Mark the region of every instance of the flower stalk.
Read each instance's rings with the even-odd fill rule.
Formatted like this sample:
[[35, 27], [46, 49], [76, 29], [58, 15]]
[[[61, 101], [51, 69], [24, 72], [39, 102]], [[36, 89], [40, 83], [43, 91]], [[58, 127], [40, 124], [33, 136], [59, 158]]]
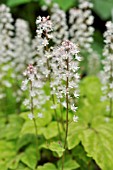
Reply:
[[[35, 117], [34, 112], [34, 107], [33, 98], [34, 97], [30, 96], [31, 108], [31, 113], [33, 117], [34, 126], [35, 130], [36, 140], [36, 153], [37, 159], [37, 163], [35, 168], [39, 167], [38, 166], [38, 130]], [[32, 93], [33, 88], [32, 85], [32, 81], [30, 81], [30, 92]]]

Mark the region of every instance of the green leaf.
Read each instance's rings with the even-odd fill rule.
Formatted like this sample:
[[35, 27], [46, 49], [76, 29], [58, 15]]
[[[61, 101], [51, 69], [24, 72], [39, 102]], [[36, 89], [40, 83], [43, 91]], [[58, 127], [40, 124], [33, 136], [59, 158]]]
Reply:
[[8, 158], [13, 158], [11, 157], [15, 156], [15, 143], [13, 142], [9, 142], [4, 140], [0, 140], [0, 153], [3, 153], [1, 154], [0, 155], [0, 159], [6, 160]]
[[80, 143], [80, 133], [84, 130], [86, 125], [83, 123], [81, 124], [80, 122], [76, 123], [75, 124], [74, 122], [70, 124], [69, 127], [69, 131], [67, 140], [68, 144], [68, 149], [71, 150], [72, 149]]
[[17, 151], [23, 147], [24, 147], [29, 144], [33, 142], [34, 140], [35, 142], [35, 138], [33, 134], [26, 134], [24, 135], [20, 138], [19, 139], [17, 143]]
[[23, 165], [22, 161], [21, 163], [19, 163], [17, 168], [14, 170], [31, 170], [31, 168], [26, 167], [24, 163]]
[[93, 104], [97, 102], [95, 101], [100, 101], [101, 93], [102, 95], [101, 88], [101, 84], [98, 78], [94, 76], [90, 76], [88, 77], [87, 77], [81, 81], [80, 88], [80, 95], [84, 97], [85, 98], [87, 97], [91, 104]]
[[61, 144], [58, 142], [52, 142], [49, 144], [43, 144], [42, 147], [50, 150], [57, 153], [60, 158], [63, 154], [64, 150], [64, 149], [62, 145], [63, 144]]
[[[86, 151], [87, 151], [88, 155], [88, 156], [93, 157], [93, 158], [100, 167], [104, 170], [108, 169], [112, 169], [113, 165], [113, 164], [108, 162], [112, 162], [112, 159], [113, 155], [111, 151], [110, 150], [112, 147], [109, 147], [110, 145], [106, 146], [105, 145], [109, 143], [107, 141], [106, 143], [105, 137], [104, 137], [100, 135], [98, 136], [100, 136], [99, 139], [97, 137], [95, 133], [93, 132], [95, 131], [89, 130], [85, 131], [84, 132], [84, 136], [82, 140], [82, 142]], [[108, 147], [111, 148], [109, 150]], [[104, 142], [105, 144], [102, 143]]]
[[[47, 125], [50, 121], [51, 121], [52, 117], [50, 110], [44, 110], [42, 114], [44, 115], [42, 116], [44, 117], [40, 118], [37, 116], [38, 112], [42, 112], [40, 111], [36, 111], [35, 109], [35, 113], [34, 113], [36, 118], [37, 126], [40, 127]], [[20, 117], [24, 118], [25, 120], [30, 122], [32, 121], [28, 118], [28, 114], [31, 112], [24, 112], [20, 114]]]
[[4, 160], [0, 160], [0, 168], [6, 170], [7, 170], [7, 166], [5, 161]]
[[[67, 156], [64, 161], [65, 161], [64, 164], [64, 169], [67, 170], [74, 170], [80, 167], [78, 163], [69, 156]], [[62, 170], [62, 160], [61, 160], [59, 161], [58, 162], [58, 166], [59, 168], [57, 169]]]
[[[36, 146], [32, 145], [31, 145], [28, 147], [27, 148], [24, 152], [21, 157], [21, 161], [30, 168], [34, 169], [37, 163], [37, 159]], [[40, 159], [40, 157], [37, 158]], [[38, 154], [39, 156], [39, 153]]]
[[80, 136], [82, 132], [86, 127], [87, 129], [87, 124], [79, 120], [78, 123], [72, 122], [69, 126], [68, 139], [67, 137], [68, 148], [69, 150], [72, 149], [79, 144], [81, 140]]
[[[33, 120], [30, 120], [28, 117], [29, 112], [24, 112], [26, 113], [21, 113], [21, 115], [20, 116], [25, 119], [25, 122], [21, 130], [20, 135], [21, 136], [27, 134], [35, 134], [35, 129]], [[44, 128], [43, 127], [50, 123], [51, 119], [52, 119], [52, 115], [46, 111], [43, 113], [43, 118], [36, 118], [36, 122], [38, 130], [38, 134], [42, 134], [44, 130], [43, 131]]]
[[37, 170], [57, 170], [54, 164], [51, 163], [47, 163], [42, 166], [39, 166]]
[[18, 155], [9, 162], [8, 166], [10, 169], [14, 169], [15, 170], [18, 166], [21, 156], [21, 155], [22, 154]]
[[[20, 137], [24, 136], [22, 135], [31, 134], [36, 134], [35, 131], [34, 124], [32, 120], [29, 120], [25, 122], [22, 128], [20, 133]], [[39, 134], [39, 131], [38, 132]]]
[[[108, 1], [104, 0], [93, 0], [94, 7], [94, 11], [103, 19], [105, 20], [109, 18], [111, 15], [111, 11], [113, 8], [113, 1], [111, 0], [106, 0]], [[100, 10], [101, 9], [103, 10]]]
[[16, 115], [11, 115], [8, 120], [8, 122], [5, 126], [4, 133], [5, 133], [5, 137], [8, 141], [10, 139], [14, 139], [18, 138], [20, 132], [24, 121], [23, 119]]
[[7, 5], [13, 7], [14, 6], [21, 5], [22, 4], [31, 2], [33, 0], [8, 0], [7, 3]]
[[0, 157], [0, 168], [5, 169], [3, 170], [7, 170], [7, 169], [9, 166], [9, 164], [11, 161], [15, 156], [16, 155], [15, 150], [16, 150], [15, 147], [15, 143], [6, 141], [4, 140], [0, 140], [0, 154], [1, 152]]
[[47, 127], [43, 128], [43, 134], [46, 139], [50, 139], [58, 135], [58, 130], [57, 123], [58, 122], [54, 121], [50, 123]]
[[64, 10], [68, 10], [71, 6], [72, 8], [74, 4], [75, 6], [77, 1], [73, 0], [69, 1], [70, 0], [54, 0], [54, 2], [58, 3], [60, 7]]
[[[80, 144], [76, 146], [72, 151], [72, 157], [79, 163], [81, 170], [88, 170], [88, 167], [90, 170], [92, 170], [97, 169], [95, 167], [96, 165], [92, 159], [92, 158], [89, 157], [85, 154], [87, 154], [84, 149], [82, 145]], [[90, 164], [90, 168], [89, 168], [89, 164]]]
[[80, 97], [79, 102], [78, 106], [79, 104], [78, 114], [80, 118], [80, 120], [82, 119], [83, 121], [88, 123], [91, 122], [92, 118], [93, 117], [100, 115], [104, 115], [108, 114], [106, 112], [106, 108], [107, 102], [102, 102], [100, 101], [102, 94], [101, 88], [101, 84], [98, 78], [96, 77], [92, 77], [90, 76], [86, 78], [81, 81], [80, 88]]
[[[99, 167], [103, 170], [112, 169], [113, 165], [112, 161], [113, 155], [113, 151], [112, 153], [113, 147], [112, 143], [113, 139], [113, 122], [112, 118], [110, 119], [107, 118], [107, 122], [106, 119], [104, 116], [95, 116], [92, 120], [91, 124], [89, 126], [87, 123], [82, 125], [82, 123], [81, 121], [79, 125], [79, 121], [77, 126], [72, 123], [69, 128], [68, 147], [72, 149], [75, 145], [76, 147], [76, 142], [72, 145], [70, 140], [76, 140], [76, 137], [81, 141], [84, 148], [87, 153], [88, 157], [92, 157], [96, 162]], [[76, 135], [78, 132], [78, 137]], [[70, 138], [71, 134], [73, 136]]]

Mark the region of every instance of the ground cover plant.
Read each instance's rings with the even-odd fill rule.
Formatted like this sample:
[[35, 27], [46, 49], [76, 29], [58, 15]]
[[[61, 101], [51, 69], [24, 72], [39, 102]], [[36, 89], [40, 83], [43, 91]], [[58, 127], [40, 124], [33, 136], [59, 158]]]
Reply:
[[[112, 16], [111, 4], [105, 7], [104, 13], [99, 10], [97, 6], [99, 5], [97, 1], [82, 0], [74, 1], [66, 1], [66, 3], [48, 0], [40, 1], [36, 7], [37, 2], [7, 0], [0, 4], [0, 169], [7, 170], [97, 170], [113, 170], [113, 118], [113, 28]], [[100, 16], [104, 29], [99, 32], [96, 23], [97, 15]], [[22, 8], [29, 11], [26, 16]], [[37, 12], [32, 14], [31, 10]], [[21, 16], [20, 18], [16, 16]]]

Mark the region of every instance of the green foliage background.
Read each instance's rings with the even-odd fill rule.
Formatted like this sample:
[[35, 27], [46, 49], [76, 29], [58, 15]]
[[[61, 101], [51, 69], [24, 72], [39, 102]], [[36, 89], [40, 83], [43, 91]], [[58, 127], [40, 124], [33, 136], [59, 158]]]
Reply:
[[[109, 118], [105, 110], [107, 103], [100, 103], [101, 91], [101, 83], [97, 77], [92, 77], [88, 76], [81, 80], [80, 86], [80, 90], [79, 109], [77, 114], [79, 115], [79, 122], [75, 124], [76, 123], [70, 123], [69, 128], [68, 144], [68, 148], [71, 153], [66, 159], [65, 170], [94, 170], [98, 169], [105, 170], [113, 170], [113, 143], [113, 118]], [[35, 134], [34, 129], [33, 122], [27, 118], [28, 112], [25, 112], [25, 108], [22, 108], [23, 112], [18, 115], [16, 112], [16, 104], [15, 100], [11, 95], [12, 91], [6, 91], [7, 96], [7, 100], [0, 104], [0, 169], [7, 170], [34, 170], [36, 163], [36, 151]], [[62, 146], [58, 139], [57, 123], [54, 119], [53, 112], [49, 108], [47, 102], [46, 109], [43, 119], [37, 119], [39, 138], [39, 149], [41, 152], [41, 156], [39, 152], [39, 159], [42, 158], [43, 162], [39, 163], [43, 165], [39, 166], [38, 170], [61, 170], [61, 165], [60, 158], [63, 154], [64, 150]], [[94, 26], [96, 30], [94, 36], [93, 49], [97, 51], [102, 56], [103, 41], [102, 34], [105, 29], [105, 25], [103, 28], [105, 21], [111, 19], [111, 12], [113, 8], [113, 0], [92, 0], [94, 6], [93, 11], [95, 18]], [[0, 3], [5, 3], [10, 6], [13, 14], [15, 18], [21, 17], [29, 21], [33, 36], [35, 33], [35, 20], [38, 15], [41, 11], [39, 10], [41, 5], [44, 3], [43, 0], [1, 0]], [[74, 6], [77, 4], [77, 0], [53, 0], [58, 3], [63, 10], [68, 11], [69, 8]], [[4, 109], [4, 103], [6, 103], [6, 107]], [[60, 127], [62, 132], [63, 133], [62, 127]], [[72, 115], [70, 112], [70, 118]], [[65, 115], [65, 109], [64, 112]]]

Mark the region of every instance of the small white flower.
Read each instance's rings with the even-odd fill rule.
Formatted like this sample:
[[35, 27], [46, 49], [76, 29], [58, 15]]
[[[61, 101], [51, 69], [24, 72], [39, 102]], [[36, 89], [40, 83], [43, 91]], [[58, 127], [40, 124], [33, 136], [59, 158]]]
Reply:
[[104, 119], [107, 124], [110, 120], [110, 119], [111, 118], [107, 117]]
[[75, 112], [76, 112], [76, 111], [78, 107], [76, 107], [73, 105], [75, 104], [71, 105], [71, 110]]
[[66, 107], [66, 102], [64, 102], [66, 101], [62, 102], [63, 107], [67, 108]]
[[58, 107], [56, 105], [52, 105], [51, 108], [52, 109], [56, 109]]
[[42, 45], [47, 46], [49, 44], [47, 39], [45, 38], [42, 43]]
[[113, 82], [108, 85], [110, 85], [110, 89], [113, 89]]
[[75, 116], [73, 116], [73, 121], [76, 122], [78, 122], [78, 116], [73, 115]]
[[30, 94], [31, 97], [35, 97], [36, 95], [37, 94], [33, 91], [31, 91]]
[[29, 112], [28, 117], [31, 121], [34, 117], [35, 116], [31, 113], [30, 114]]
[[102, 100], [102, 102], [106, 100], [108, 98], [106, 96], [102, 96], [100, 100], [101, 102]]
[[27, 99], [25, 99], [23, 103], [25, 106], [29, 105], [29, 100]]
[[74, 92], [74, 97], [77, 98], [79, 97], [79, 94], [76, 92]]
[[110, 111], [110, 107], [108, 106], [106, 106], [106, 111], [109, 112]]
[[43, 114], [42, 113], [38, 113], [37, 117], [39, 118], [43, 118]]
[[77, 55], [76, 54], [76, 59], [79, 61], [81, 61], [81, 57]]

